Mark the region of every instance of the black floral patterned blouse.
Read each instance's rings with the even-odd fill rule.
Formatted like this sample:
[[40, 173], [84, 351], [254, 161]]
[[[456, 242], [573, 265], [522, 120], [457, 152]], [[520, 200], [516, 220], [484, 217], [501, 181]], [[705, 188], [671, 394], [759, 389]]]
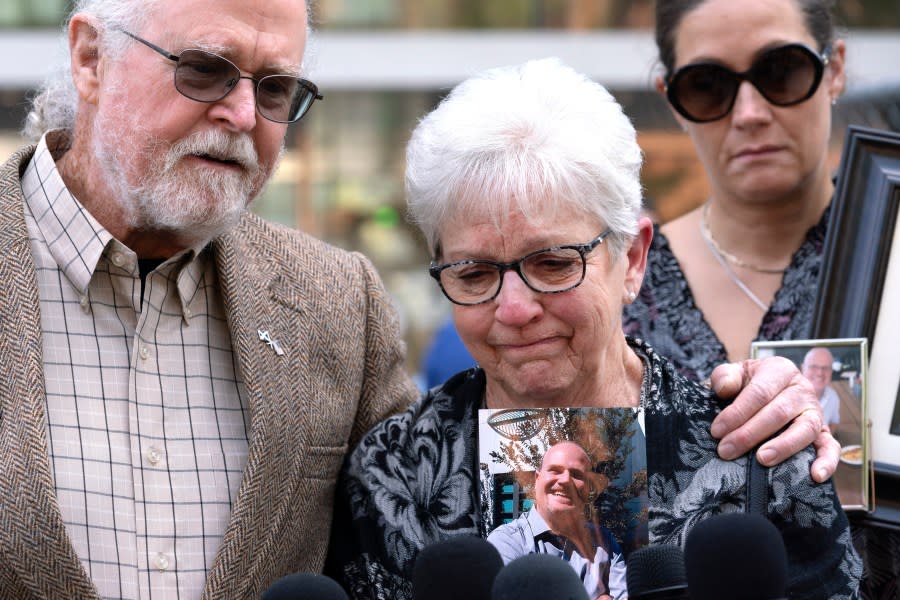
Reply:
[[[410, 574], [417, 552], [430, 543], [457, 534], [485, 534], [481, 519], [477, 464], [477, 411], [481, 407], [485, 384], [484, 372], [476, 368], [457, 374], [404, 413], [388, 419], [369, 432], [348, 459], [337, 491], [335, 521], [326, 573], [342, 582], [352, 598], [401, 599], [411, 598]], [[629, 344], [645, 361], [644, 406], [650, 505], [649, 524], [650, 543], [682, 543], [693, 525], [713, 514], [745, 510], [748, 456], [730, 462], [719, 459], [708, 427], [722, 406], [710, 391], [678, 374], [672, 366], [643, 342], [629, 338]], [[857, 597], [862, 565], [852, 546], [848, 522], [831, 484], [814, 484], [808, 474], [814, 451], [810, 448], [766, 472], [768, 487], [767, 515], [783, 534], [789, 556], [790, 598], [812, 599]]]
[[[659, 353], [669, 359], [682, 374], [697, 381], [707, 378], [714, 367], [727, 361], [726, 350], [696, 305], [693, 294], [667, 239], [656, 227], [651, 245], [644, 282], [636, 301], [624, 307], [623, 326], [625, 333], [644, 339]], [[825, 237], [830, 210], [826, 210], [817, 225], [809, 230], [801, 246], [794, 254], [772, 304], [763, 319], [755, 341], [803, 340], [810, 336], [824, 248]]]

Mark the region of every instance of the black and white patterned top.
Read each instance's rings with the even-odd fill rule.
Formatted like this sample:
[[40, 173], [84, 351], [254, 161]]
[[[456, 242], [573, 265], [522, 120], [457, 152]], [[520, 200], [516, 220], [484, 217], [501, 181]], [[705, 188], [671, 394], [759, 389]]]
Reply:
[[[708, 377], [714, 367], [728, 361], [725, 348], [697, 306], [691, 289], [667, 239], [656, 227], [651, 245], [644, 282], [639, 295], [633, 303], [625, 306], [623, 313], [623, 329], [626, 334], [644, 339], [658, 352], [670, 360], [681, 373], [689, 378], [700, 381]], [[830, 209], [826, 210], [818, 223], [808, 231], [804, 241], [794, 254], [784, 274], [781, 287], [776, 293], [772, 304], [763, 319], [755, 341], [769, 341], [805, 339], [810, 335]]]
[[[477, 450], [477, 415], [485, 389], [485, 374], [478, 368], [462, 372], [428, 393], [408, 411], [385, 420], [369, 432], [348, 459], [337, 489], [335, 523], [326, 574], [340, 580], [354, 599], [403, 599], [411, 597], [410, 573], [417, 553], [430, 543], [458, 534], [485, 535], [478, 489]], [[698, 521], [718, 513], [745, 511], [748, 456], [729, 462], [719, 459], [708, 427], [722, 405], [710, 391], [678, 374], [673, 366], [640, 340], [628, 339], [633, 350], [644, 359], [646, 395], [644, 402], [650, 504], [649, 543], [683, 543], [688, 532]], [[857, 598], [862, 565], [852, 546], [848, 520], [839, 505], [832, 483], [814, 484], [808, 474], [814, 451], [810, 448], [768, 471], [768, 517], [783, 534], [790, 561], [790, 598]]]

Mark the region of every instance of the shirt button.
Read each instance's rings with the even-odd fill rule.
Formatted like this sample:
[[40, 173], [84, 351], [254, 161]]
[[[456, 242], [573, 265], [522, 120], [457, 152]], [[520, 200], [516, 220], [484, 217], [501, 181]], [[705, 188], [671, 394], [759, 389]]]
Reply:
[[193, 314], [191, 309], [189, 308], [185, 308], [184, 311], [184, 315], [186, 319], [188, 319], [192, 318]]
[[153, 561], [156, 567], [160, 572], [165, 571], [168, 569], [170, 563], [168, 558], [165, 554], [161, 553], [157, 553]]
[[150, 357], [150, 353], [149, 349], [145, 346], [142, 346], [140, 349], [139, 354], [141, 358], [145, 360], [149, 358]]
[[117, 252], [112, 254], [111, 259], [112, 262], [115, 266], [120, 267], [125, 263], [125, 257], [120, 253]]
[[89, 304], [89, 299], [87, 295], [82, 295], [79, 300], [79, 304], [83, 309], [87, 309]]
[[155, 466], [161, 461], [162, 455], [158, 448], [154, 446], [150, 446], [147, 451], [146, 454], [147, 461], [153, 466]]

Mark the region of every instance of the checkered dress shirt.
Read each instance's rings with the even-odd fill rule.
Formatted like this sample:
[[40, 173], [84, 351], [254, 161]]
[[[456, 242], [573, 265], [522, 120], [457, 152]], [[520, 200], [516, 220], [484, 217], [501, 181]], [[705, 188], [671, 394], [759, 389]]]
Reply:
[[37, 267], [42, 323], [49, 455], [62, 517], [82, 564], [104, 598], [198, 598], [229, 520], [248, 454], [246, 392], [236, 367], [213, 262], [207, 251], [188, 250], [164, 262], [147, 276], [142, 298], [137, 256], [105, 230], [67, 190], [54, 162], [66, 148], [63, 134], [51, 132], [42, 140], [22, 179], [31, 247]]

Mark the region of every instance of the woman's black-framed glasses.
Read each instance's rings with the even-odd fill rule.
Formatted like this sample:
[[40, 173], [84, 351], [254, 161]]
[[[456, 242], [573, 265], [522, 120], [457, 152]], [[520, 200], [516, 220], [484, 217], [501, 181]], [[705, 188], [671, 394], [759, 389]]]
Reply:
[[586, 271], [586, 256], [606, 239], [612, 232], [609, 228], [591, 241], [583, 244], [563, 245], [537, 250], [517, 260], [505, 263], [487, 260], [469, 259], [441, 265], [432, 264], [429, 269], [430, 275], [437, 280], [444, 294], [451, 302], [461, 305], [476, 305], [490, 301], [498, 295], [502, 285], [504, 272], [514, 270], [529, 288], [538, 293], [560, 293], [573, 289], [583, 282]]
[[725, 117], [732, 109], [741, 83], [748, 80], [767, 101], [774, 105], [783, 107], [798, 104], [810, 98], [817, 90], [830, 57], [830, 48], [826, 48], [821, 55], [803, 44], [793, 43], [771, 49], [760, 55], [747, 71], [739, 73], [716, 63], [693, 63], [680, 68], [667, 80], [666, 95], [673, 108], [686, 119], [700, 123], [714, 121]]
[[260, 115], [269, 120], [280, 123], [294, 123], [304, 116], [315, 100], [323, 100], [316, 85], [309, 81], [292, 75], [280, 74], [267, 75], [259, 78], [243, 75], [238, 67], [226, 58], [201, 49], [187, 49], [176, 55], [142, 38], [123, 30], [126, 35], [154, 50], [166, 58], [176, 63], [174, 74], [174, 84], [177, 91], [186, 97], [199, 102], [210, 103], [221, 100], [233, 90], [241, 79], [250, 79], [254, 84], [256, 107]]

